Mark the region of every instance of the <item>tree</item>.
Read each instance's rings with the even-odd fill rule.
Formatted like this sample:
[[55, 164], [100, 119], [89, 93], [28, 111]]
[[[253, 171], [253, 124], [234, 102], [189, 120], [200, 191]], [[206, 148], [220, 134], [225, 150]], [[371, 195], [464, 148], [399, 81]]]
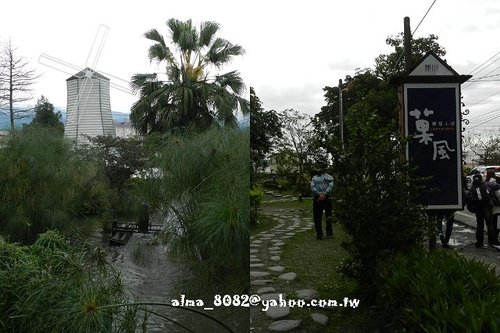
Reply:
[[12, 47], [11, 42], [4, 44], [0, 54], [0, 106], [7, 106], [10, 118], [10, 124], [11, 130], [14, 129], [14, 120], [23, 118], [28, 116], [29, 109], [18, 107], [14, 106], [31, 100], [30, 87], [38, 77], [33, 70], [27, 69], [28, 63], [23, 57], [17, 57], [15, 53], [16, 49]]
[[464, 150], [467, 150], [466, 154], [470, 153], [480, 165], [496, 165], [500, 164], [500, 138], [494, 132], [490, 133], [476, 134], [469, 132], [463, 139]]
[[250, 150], [254, 173], [261, 166], [263, 161], [270, 152], [273, 146], [273, 140], [282, 137], [281, 123], [277, 112], [273, 110], [265, 111], [260, 100], [251, 86], [250, 89], [250, 121], [251, 133]]
[[[377, 78], [373, 70], [369, 69], [363, 69], [356, 72], [354, 76], [346, 76], [342, 86], [344, 118], [345, 118], [353, 105], [365, 99], [370, 99], [375, 112], [379, 113], [381, 123], [388, 123], [397, 117], [396, 106], [397, 108], [397, 97], [395, 89], [387, 84], [387, 82]], [[338, 142], [340, 138], [339, 123], [339, 91], [338, 87], [324, 87], [326, 104], [328, 105], [322, 107], [320, 112], [314, 116], [312, 122], [314, 129], [314, 141], [313, 145], [318, 149], [323, 148], [329, 153], [334, 156], [338, 155]], [[344, 140], [348, 142], [350, 135], [350, 129], [344, 126]]]
[[50, 103], [47, 98], [42, 95], [38, 100], [36, 105], [34, 109], [35, 112], [35, 116], [31, 124], [41, 126], [54, 128], [58, 133], [63, 134], [64, 130], [64, 126], [61, 120], [62, 115], [60, 111], [55, 113], [53, 104]]
[[145, 168], [147, 160], [143, 139], [137, 137], [127, 138], [104, 136], [97, 136], [90, 139], [90, 146], [81, 149], [88, 149], [94, 153], [98, 163], [100, 164], [109, 180], [110, 184], [113, 189], [124, 189], [127, 182], [135, 172], [141, 171]]
[[201, 23], [199, 30], [194, 27], [190, 19], [184, 22], [171, 18], [166, 23], [171, 36], [172, 42], [178, 54], [177, 59], [172, 49], [168, 47], [164, 38], [155, 28], [145, 33], [145, 37], [155, 43], [149, 49], [149, 58], [166, 67], [166, 81], [162, 80], [162, 76], [158, 73], [146, 74], [137, 74], [133, 76], [132, 83], [134, 90], [139, 91], [140, 99], [132, 106], [131, 115], [131, 121], [138, 132], [144, 135], [156, 131], [162, 132], [173, 129], [194, 128], [198, 130], [203, 130], [215, 123], [230, 125], [236, 125], [235, 113], [239, 108], [244, 113], [248, 112], [248, 101], [241, 97], [245, 88], [242, 80], [237, 71], [232, 71], [222, 74], [211, 75], [210, 71], [214, 69], [219, 70], [233, 58], [244, 53], [243, 48], [224, 39], [215, 36], [220, 27], [217, 23], [208, 21]]
[[[375, 73], [377, 77], [385, 80], [389, 80], [394, 75], [402, 73], [405, 71], [406, 65], [403, 55], [404, 47], [404, 34], [401, 32], [395, 36], [389, 36], [386, 40], [386, 44], [394, 47], [395, 51], [392, 53], [379, 55], [375, 60]], [[421, 57], [429, 51], [433, 51], [437, 55], [441, 57], [446, 54], [446, 50], [437, 42], [438, 37], [431, 33], [428, 37], [423, 37], [411, 40], [411, 62], [414, 64], [419, 61]]]
[[[334, 154], [333, 172], [335, 179], [334, 193], [335, 203], [334, 218], [341, 222], [350, 239], [344, 244], [351, 256], [351, 260], [345, 272], [356, 278], [367, 294], [374, 294], [373, 283], [377, 262], [385, 256], [420, 246], [428, 229], [419, 201], [422, 184], [413, 174], [413, 170], [404, 158], [405, 140], [400, 137], [397, 107], [398, 103], [396, 89], [388, 84], [388, 79], [395, 74], [403, 71], [405, 64], [400, 62], [402, 51], [402, 37], [388, 37], [387, 43], [396, 48], [393, 53], [379, 56], [375, 61], [375, 69], [366, 69], [359, 71], [352, 77], [348, 76], [342, 86], [345, 115], [345, 142], [342, 146], [338, 139], [328, 139], [328, 128], [335, 128], [339, 107], [339, 89], [335, 87], [325, 87], [327, 104], [315, 118], [316, 143]], [[431, 34], [430, 37], [413, 40], [412, 56], [417, 60], [431, 49], [438, 55], [444, 55], [444, 50], [436, 43], [437, 37]]]
[[[405, 66], [403, 56], [403, 34], [399, 33], [395, 36], [387, 36], [386, 43], [395, 48], [393, 53], [379, 55], [375, 60], [375, 68], [358, 69], [353, 76], [346, 75], [342, 85], [344, 118], [346, 117], [352, 106], [369, 95], [375, 104], [373, 106], [375, 111], [383, 114], [380, 122], [390, 123], [399, 116], [396, 109], [398, 104], [396, 91], [388, 82], [392, 76], [404, 72]], [[322, 107], [320, 112], [314, 116], [313, 121], [315, 141], [314, 145], [325, 149], [334, 156], [338, 154], [336, 142], [340, 136], [339, 127], [339, 86], [327, 86], [323, 88], [326, 104]], [[415, 63], [430, 50], [434, 51], [438, 56], [443, 56], [447, 53], [444, 48], [437, 43], [438, 37], [432, 34], [427, 37], [412, 39], [412, 61]], [[344, 139], [349, 141], [350, 129], [344, 128]], [[393, 132], [399, 131], [396, 126]]]
[[310, 144], [313, 134], [310, 117], [295, 110], [291, 109], [287, 109], [279, 114], [281, 125], [282, 123], [282, 137], [279, 141], [278, 146], [278, 156], [280, 151], [287, 151], [293, 154], [292, 158], [288, 157], [285, 160], [292, 161], [296, 161], [296, 165], [294, 167], [297, 173], [297, 183], [300, 201], [305, 190], [304, 185], [304, 176], [305, 166], [310, 153]]

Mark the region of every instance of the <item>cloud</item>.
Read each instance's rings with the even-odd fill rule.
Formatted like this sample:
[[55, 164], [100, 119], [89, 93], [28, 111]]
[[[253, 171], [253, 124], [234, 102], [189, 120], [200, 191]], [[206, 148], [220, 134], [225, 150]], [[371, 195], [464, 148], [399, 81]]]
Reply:
[[313, 115], [319, 112], [322, 105], [325, 105], [322, 88], [311, 84], [282, 86], [278, 87], [270, 84], [254, 85], [254, 87], [257, 95], [263, 104], [264, 109], [271, 110], [282, 111], [286, 109], [294, 109], [306, 114]]
[[344, 59], [335, 61], [328, 64], [328, 68], [331, 70], [336, 71], [347, 72], [351, 72], [355, 69], [359, 67], [359, 61], [356, 61], [352, 58], [348, 59]]

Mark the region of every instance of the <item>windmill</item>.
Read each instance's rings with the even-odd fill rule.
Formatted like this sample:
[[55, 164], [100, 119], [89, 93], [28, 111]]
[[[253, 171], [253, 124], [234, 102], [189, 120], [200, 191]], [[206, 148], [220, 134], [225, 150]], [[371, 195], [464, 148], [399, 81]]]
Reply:
[[[43, 53], [39, 56], [39, 63], [58, 70], [72, 76], [66, 80], [67, 84], [67, 110], [64, 136], [74, 141], [76, 145], [86, 141], [87, 136], [92, 137], [100, 135], [107, 136], [115, 136], [115, 130], [112, 117], [110, 98], [110, 87], [132, 94], [128, 86], [112, 83], [108, 77], [112, 77], [123, 82], [128, 84], [127, 81], [114, 77], [101, 71], [100, 73], [95, 70], [106, 40], [110, 28], [104, 25], [100, 25], [95, 37], [85, 64], [84, 69]], [[91, 63], [88, 62], [92, 59]]]

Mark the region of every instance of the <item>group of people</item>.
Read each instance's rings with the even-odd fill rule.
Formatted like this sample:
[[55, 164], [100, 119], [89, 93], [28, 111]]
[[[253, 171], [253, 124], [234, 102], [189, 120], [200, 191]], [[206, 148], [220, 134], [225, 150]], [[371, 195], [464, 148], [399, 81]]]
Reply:
[[468, 209], [475, 214], [477, 223], [476, 234], [476, 241], [475, 246], [478, 248], [484, 248], [484, 227], [486, 224], [488, 245], [500, 251], [499, 232], [500, 202], [500, 184], [497, 182], [494, 171], [488, 169], [484, 181], [481, 174], [474, 175], [471, 187], [467, 193], [466, 197]]
[[[474, 175], [471, 188], [466, 193], [466, 198], [467, 206], [471, 212], [475, 213], [477, 223], [475, 248], [484, 248], [484, 227], [486, 224], [488, 245], [500, 251], [499, 233], [500, 229], [500, 183], [497, 183], [494, 171], [488, 170], [484, 181], [481, 174]], [[313, 195], [313, 217], [316, 234], [316, 239], [322, 240], [324, 236], [322, 226], [322, 221], [323, 211], [325, 212], [326, 228], [326, 236], [333, 236], [331, 195], [333, 188], [333, 177], [326, 173], [327, 164], [320, 164], [316, 174], [312, 177], [311, 184], [311, 191]], [[437, 227], [439, 236], [443, 247], [447, 248], [451, 235], [454, 219], [454, 215], [452, 211], [447, 214], [438, 214], [438, 223]], [[441, 222], [446, 218], [446, 231], [443, 233]]]

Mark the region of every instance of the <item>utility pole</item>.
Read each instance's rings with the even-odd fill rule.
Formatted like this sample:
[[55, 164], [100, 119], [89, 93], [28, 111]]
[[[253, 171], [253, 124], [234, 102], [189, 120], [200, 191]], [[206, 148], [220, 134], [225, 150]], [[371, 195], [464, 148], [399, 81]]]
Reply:
[[411, 49], [411, 40], [412, 36], [411, 35], [410, 22], [410, 18], [408, 17], [404, 17], [404, 47], [405, 65], [405, 69], [408, 70], [411, 66], [411, 56], [412, 52]]
[[339, 79], [339, 114], [340, 132], [340, 136], [342, 147], [344, 146], [344, 142], [343, 125], [343, 99], [342, 94], [343, 91], [342, 86], [342, 79]]

